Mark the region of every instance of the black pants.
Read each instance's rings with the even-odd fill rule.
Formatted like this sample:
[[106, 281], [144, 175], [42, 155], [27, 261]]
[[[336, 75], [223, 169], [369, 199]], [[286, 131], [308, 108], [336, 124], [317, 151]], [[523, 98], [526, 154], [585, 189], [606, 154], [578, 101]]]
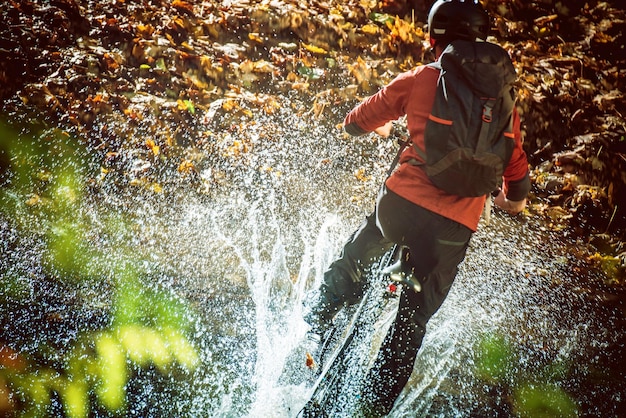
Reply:
[[410, 251], [410, 262], [422, 285], [421, 292], [404, 289], [400, 298], [398, 313], [383, 342], [377, 358], [369, 374], [363, 396], [381, 415], [388, 413], [411, 375], [417, 353], [424, 337], [427, 322], [443, 303], [456, 275], [459, 265], [464, 258], [472, 232], [469, 228], [418, 206], [384, 188], [379, 196], [375, 213], [367, 217], [360, 229], [356, 231], [345, 245], [341, 257], [332, 263], [324, 278], [328, 290], [341, 299], [352, 303], [362, 296], [364, 273], [369, 265], [380, 257], [395, 243], [407, 246]]

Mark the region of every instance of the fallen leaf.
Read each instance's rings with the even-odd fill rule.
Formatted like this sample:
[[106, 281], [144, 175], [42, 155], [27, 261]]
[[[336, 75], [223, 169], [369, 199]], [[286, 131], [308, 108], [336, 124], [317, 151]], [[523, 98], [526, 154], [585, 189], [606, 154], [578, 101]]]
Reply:
[[302, 46], [307, 50], [313, 53], [318, 54], [327, 54], [327, 51], [324, 49], [310, 44], [302, 43]]
[[308, 351], [306, 354], [306, 361], [305, 363], [307, 368], [311, 369], [315, 369], [316, 368], [316, 364], [312, 356]]

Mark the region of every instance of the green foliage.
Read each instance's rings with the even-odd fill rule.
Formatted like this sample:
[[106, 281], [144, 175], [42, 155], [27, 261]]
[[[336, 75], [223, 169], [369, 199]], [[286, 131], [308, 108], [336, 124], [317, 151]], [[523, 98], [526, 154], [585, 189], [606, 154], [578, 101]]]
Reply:
[[502, 381], [509, 374], [511, 365], [514, 358], [509, 345], [502, 336], [487, 336], [479, 342], [478, 350], [480, 355], [476, 362], [476, 367], [478, 376], [485, 380], [492, 382], [492, 383]]
[[[108, 328], [81, 332], [65, 351], [51, 354], [49, 345], [44, 344], [27, 354], [13, 353], [17, 360], [7, 365], [0, 357], [0, 383], [6, 382], [15, 414], [22, 416], [48, 416], [53, 395], [57, 393], [67, 417], [78, 418], [89, 416], [94, 402], [112, 412], [122, 414], [126, 407], [126, 388], [134, 370], [153, 366], [165, 375], [175, 367], [193, 371], [199, 361], [198, 353], [185, 334], [188, 325], [184, 319], [188, 308], [169, 292], [156, 286], [146, 286], [142, 281], [143, 274], [129, 249], [119, 248], [116, 254], [106, 253], [90, 240], [94, 227], [83, 213], [83, 206], [86, 164], [81, 157], [80, 147], [66, 134], [52, 130], [30, 140], [17, 135], [0, 124], [0, 151], [5, 153], [9, 166], [1, 168], [4, 175], [0, 184], [0, 215], [13, 221], [21, 234], [38, 236], [44, 241], [46, 254], [42, 257], [47, 279], [75, 284], [88, 283], [97, 288], [101, 284], [113, 285], [114, 291], [110, 311], [111, 322]], [[9, 305], [13, 302], [25, 307], [30, 306], [29, 278], [10, 273], [1, 263], [3, 277], [0, 287], [0, 302]], [[128, 228], [123, 217], [112, 214], [105, 219], [105, 229], [110, 228], [113, 234]], [[0, 351], [5, 348], [4, 342], [0, 341]]]
[[543, 384], [525, 384], [515, 390], [514, 399], [515, 407], [517, 415], [522, 418], [547, 418], [558, 417], [565, 418], [578, 416], [576, 405], [565, 391], [556, 385], [545, 383]]
[[521, 361], [514, 351], [511, 343], [504, 337], [500, 335], [486, 335], [478, 343], [476, 349], [475, 368], [476, 374], [488, 384], [505, 388], [511, 392], [510, 400], [511, 406], [517, 417], [523, 418], [574, 417], [578, 416], [577, 405], [567, 393], [553, 381], [561, 375], [565, 365], [559, 362], [547, 366], [543, 369], [524, 372], [520, 370]]

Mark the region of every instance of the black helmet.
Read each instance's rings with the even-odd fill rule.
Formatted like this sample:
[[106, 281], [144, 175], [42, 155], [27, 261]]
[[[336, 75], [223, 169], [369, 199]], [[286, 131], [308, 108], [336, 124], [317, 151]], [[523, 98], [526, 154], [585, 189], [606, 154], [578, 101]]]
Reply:
[[428, 28], [431, 44], [444, 42], [444, 46], [456, 39], [461, 39], [473, 41], [478, 40], [485, 40], [488, 35], [490, 27], [490, 21], [488, 15], [478, 0], [437, 0], [433, 5], [430, 10], [428, 18]]

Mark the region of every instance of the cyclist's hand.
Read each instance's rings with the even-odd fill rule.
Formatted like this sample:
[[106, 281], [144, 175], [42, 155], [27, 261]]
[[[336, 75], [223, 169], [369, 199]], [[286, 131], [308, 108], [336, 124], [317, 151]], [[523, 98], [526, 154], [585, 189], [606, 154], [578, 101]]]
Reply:
[[526, 205], [526, 199], [519, 201], [513, 201], [506, 198], [505, 192], [500, 191], [500, 193], [495, 197], [494, 202], [497, 206], [507, 211], [509, 214], [514, 215], [522, 211]]
[[392, 128], [392, 121], [389, 121], [385, 124], [375, 129], [374, 132], [381, 136], [386, 138], [390, 135]]

